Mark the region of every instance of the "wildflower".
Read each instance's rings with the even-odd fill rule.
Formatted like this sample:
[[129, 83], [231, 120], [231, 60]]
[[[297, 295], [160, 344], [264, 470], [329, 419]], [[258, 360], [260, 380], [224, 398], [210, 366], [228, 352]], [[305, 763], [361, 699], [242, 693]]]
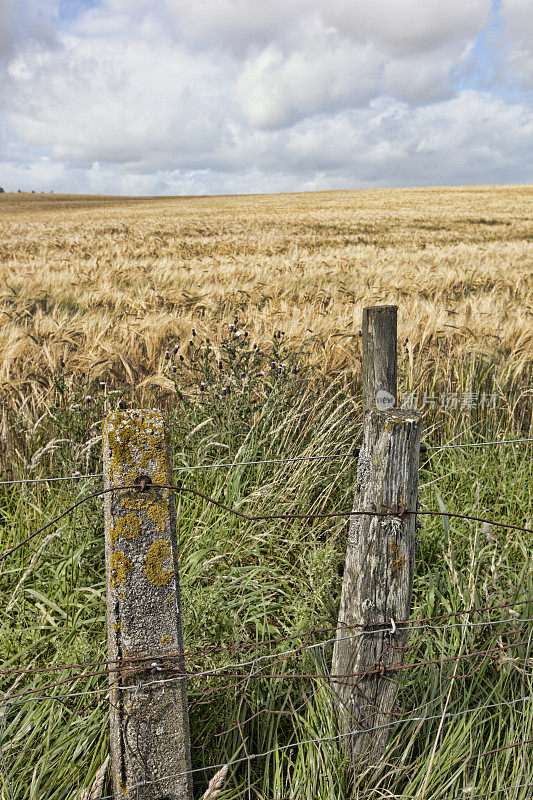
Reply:
[[361, 336], [362, 336], [362, 329], [360, 329], [362, 328], [358, 329], [358, 335]]
[[174, 372], [178, 371], [177, 370], [177, 366], [175, 365], [173, 365], [172, 370]]
[[192, 329], [192, 336], [194, 337], [196, 336], [196, 332], [195, 329]]
[[237, 330], [234, 335], [236, 339], [242, 336], [243, 335], [243, 331], [239, 330]]
[[203, 380], [200, 384], [200, 391], [205, 391], [206, 387], [205, 381], [204, 383]]
[[194, 343], [192, 339], [189, 342], [189, 344], [192, 348], [194, 345]]
[[179, 350], [179, 344], [175, 344], [173, 350], [174, 348], [174, 354], [177, 354]]
[[170, 353], [167, 349], [165, 352], [165, 360], [169, 360], [170, 358]]
[[180, 356], [179, 357], [181, 362], [185, 361], [184, 360], [184, 356], [180, 354]]
[[77, 483], [81, 477], [81, 473], [78, 471], [76, 471], [72, 474], [72, 477]]
[[89, 404], [91, 403], [92, 399], [93, 398], [89, 395], [88, 394], [85, 398], [86, 402]]
[[229, 328], [231, 331], [235, 330], [236, 326], [232, 323], [230, 323]]
[[102, 390], [105, 389], [106, 385], [105, 382], [101, 381], [100, 381], [99, 385]]

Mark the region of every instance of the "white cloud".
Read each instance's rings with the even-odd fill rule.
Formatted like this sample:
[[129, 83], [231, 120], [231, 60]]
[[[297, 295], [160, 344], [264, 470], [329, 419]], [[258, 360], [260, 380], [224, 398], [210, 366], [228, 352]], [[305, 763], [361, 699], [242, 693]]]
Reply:
[[0, 0], [0, 63], [10, 58], [21, 47], [31, 46], [35, 48], [43, 47], [50, 48], [56, 46], [55, 26], [60, 0]]
[[533, 89], [533, 5], [531, 0], [502, 0], [500, 12], [501, 18], [504, 25], [505, 40], [505, 69], [507, 77], [511, 78], [514, 82], [521, 83], [530, 89]]
[[[6, 33], [0, 39], [5, 62], [0, 74], [4, 89], [0, 109], [1, 184], [5, 187], [131, 193], [180, 193], [276, 190], [345, 186], [518, 181], [532, 179], [527, 164], [531, 119], [524, 99], [456, 89], [455, 75], [468, 69], [474, 42], [488, 21], [490, 0], [357, 0], [205, 0], [196, 4], [179, 0], [104, 0], [68, 19], [62, 18], [59, 0], [0, 0]], [[518, 42], [516, 54], [531, 52], [523, 31], [529, 13], [523, 0], [502, 0], [507, 36]], [[527, 57], [515, 54], [524, 70]]]

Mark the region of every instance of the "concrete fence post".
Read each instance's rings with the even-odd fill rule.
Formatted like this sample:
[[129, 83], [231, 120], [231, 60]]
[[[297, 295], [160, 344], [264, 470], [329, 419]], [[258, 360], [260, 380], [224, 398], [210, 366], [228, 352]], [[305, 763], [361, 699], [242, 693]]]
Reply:
[[[118, 796], [139, 800], [193, 800], [188, 716], [185, 677], [169, 680], [169, 676], [185, 672], [177, 554], [175, 502], [173, 491], [143, 486], [105, 494], [105, 535], [107, 590], [108, 646], [110, 665], [110, 743], [113, 790]], [[103, 440], [105, 488], [132, 484], [144, 475], [144, 483], [173, 484], [173, 478], [168, 427], [162, 412], [143, 409], [113, 412], [104, 421]]]

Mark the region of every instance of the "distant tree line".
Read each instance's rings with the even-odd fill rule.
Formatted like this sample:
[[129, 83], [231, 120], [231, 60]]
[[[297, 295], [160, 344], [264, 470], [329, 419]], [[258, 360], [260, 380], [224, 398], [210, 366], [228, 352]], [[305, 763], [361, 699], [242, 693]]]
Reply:
[[[2, 193], [6, 193], [4, 188], [2, 187], [0, 187], [0, 194]], [[18, 188], [17, 193], [22, 193], [22, 190]], [[36, 192], [33, 188], [30, 193], [36, 193]], [[53, 190], [51, 190], [47, 193], [53, 193]], [[41, 191], [41, 195], [42, 194], [47, 192]]]

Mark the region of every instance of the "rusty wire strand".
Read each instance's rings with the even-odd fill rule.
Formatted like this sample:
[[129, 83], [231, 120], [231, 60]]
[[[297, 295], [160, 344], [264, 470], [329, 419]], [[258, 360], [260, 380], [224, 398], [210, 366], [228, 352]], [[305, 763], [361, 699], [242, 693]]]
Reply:
[[[197, 490], [179, 485], [148, 483], [146, 489], [162, 489], [180, 492], [187, 492], [201, 498], [214, 505], [236, 516], [253, 522], [270, 520], [321, 519], [359, 516], [402, 517], [410, 514], [448, 517], [485, 523], [498, 527], [533, 533], [533, 529], [521, 526], [498, 522], [487, 518], [433, 510], [410, 510], [400, 507], [396, 510], [392, 509], [382, 510], [355, 510], [335, 512], [303, 514], [288, 513], [268, 515], [249, 515], [227, 506]], [[5, 552], [0, 557], [0, 562], [26, 544], [46, 529], [60, 520], [82, 504], [89, 500], [114, 491], [133, 490], [146, 490], [138, 485], [126, 484], [102, 489], [92, 493], [73, 504], [69, 508]]]
[[[472, 628], [499, 625], [506, 623], [518, 623], [522, 625], [533, 620], [533, 618], [510, 617], [498, 620], [493, 619], [481, 622], [453, 623], [442, 626], [428, 625], [414, 625], [418, 622], [439, 621], [450, 617], [503, 609], [533, 602], [533, 597], [529, 599], [512, 603], [489, 606], [478, 609], [467, 609], [442, 616], [420, 618], [394, 622], [397, 626], [409, 624], [408, 632], [420, 630], [439, 630], [460, 627]], [[220, 648], [209, 648], [165, 654], [165, 660], [179, 659], [183, 658], [192, 659], [216, 653], [249, 649], [255, 647], [265, 647], [298, 638], [307, 637], [317, 633], [339, 632], [339, 625], [322, 628], [316, 628], [287, 636], [261, 642], [247, 642]], [[78, 668], [96, 667], [113, 664], [134, 663], [160, 657], [160, 654], [143, 656], [131, 657], [127, 659], [108, 659], [101, 661], [72, 663], [40, 668], [20, 669], [12, 668], [0, 669], [0, 675], [33, 675]], [[296, 654], [303, 651], [334, 643], [339, 637], [335, 637], [307, 645], [301, 645], [284, 652]], [[390, 626], [379, 628], [365, 628], [363, 624], [343, 625], [342, 630], [362, 629], [362, 633], [387, 633], [391, 630]], [[418, 646], [417, 642], [406, 646], [395, 645], [393, 649], [414, 649]], [[254, 661], [283, 655], [283, 652], [256, 657]], [[499, 633], [501, 637], [517, 631], [512, 630]], [[359, 635], [340, 637], [342, 639], [352, 639]]]
[[[281, 674], [269, 673], [258, 673], [251, 676], [258, 679], [280, 680], [293, 679], [324, 679], [341, 685], [351, 685], [350, 680], [354, 678], [362, 678], [374, 675], [385, 675], [419, 667], [454, 662], [470, 658], [485, 657], [494, 654], [501, 654], [502, 650], [514, 648], [527, 644], [528, 640], [523, 640], [513, 643], [506, 643], [504, 647], [491, 648], [442, 659], [432, 659], [406, 664], [389, 665], [379, 664], [364, 671], [342, 674], [312, 673], [285, 673]], [[124, 661], [121, 665], [91, 672], [79, 673], [50, 684], [0, 698], [0, 704], [34, 694], [41, 693], [53, 688], [86, 678], [95, 677], [117, 673], [119, 677], [126, 678], [130, 675], [138, 673], [138, 668], [128, 669], [129, 663]], [[160, 671], [164, 674], [172, 673], [170, 680], [178, 679], [207, 678], [239, 680], [248, 680], [249, 675], [238, 673], [228, 673], [220, 674], [221, 670], [235, 665], [197, 672], [184, 670], [162, 665]], [[117, 683], [116, 687], [121, 691], [135, 689], [135, 685], [124, 686]], [[153, 683], [161, 683], [163, 679], [159, 679]], [[143, 672], [148, 672], [151, 670], [147, 667]], [[165, 658], [160, 656], [161, 661]], [[349, 679], [343, 681], [338, 679]]]

